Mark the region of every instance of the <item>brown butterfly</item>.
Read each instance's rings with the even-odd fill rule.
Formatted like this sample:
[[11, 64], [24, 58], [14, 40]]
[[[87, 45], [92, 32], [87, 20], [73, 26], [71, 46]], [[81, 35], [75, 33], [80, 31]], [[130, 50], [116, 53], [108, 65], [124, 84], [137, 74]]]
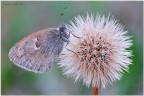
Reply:
[[47, 71], [58, 57], [61, 52], [62, 52], [64, 45], [64, 43], [67, 43], [68, 45], [70, 35], [66, 30], [66, 28], [64, 24], [63, 24], [58, 28], [50, 28], [44, 29], [40, 31], [33, 33], [28, 36], [24, 38], [13, 46], [10, 50], [8, 56], [11, 61], [18, 66], [30, 71], [32, 71], [38, 73], [43, 73]]

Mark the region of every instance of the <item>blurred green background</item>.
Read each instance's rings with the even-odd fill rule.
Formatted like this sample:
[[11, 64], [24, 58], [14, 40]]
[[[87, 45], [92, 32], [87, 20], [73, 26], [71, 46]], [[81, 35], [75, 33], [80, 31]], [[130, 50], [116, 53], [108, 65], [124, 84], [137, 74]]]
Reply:
[[54, 1], [56, 2], [50, 1], [19, 1], [15, 2], [3, 1], [1, 3], [1, 33], [2, 31], [1, 38], [1, 53], [2, 51], [1, 58], [2, 62], [1, 63], [1, 90], [2, 94], [22, 95], [37, 95], [35, 94], [42, 95], [53, 95], [51, 94], [59, 95], [57, 94], [66, 95], [92, 95], [94, 90], [90, 87], [90, 89], [83, 85], [82, 81], [75, 83], [72, 78], [68, 78], [64, 76], [61, 68], [58, 68], [58, 65], [54, 64], [51, 69], [47, 73], [43, 74], [36, 74], [32, 72], [27, 71], [21, 68], [14, 65], [8, 58], [8, 54], [9, 50], [13, 45], [24, 37], [33, 32], [49, 27], [58, 27], [60, 23], [60, 14], [67, 5], [67, 9], [63, 18], [63, 20], [66, 24], [70, 20], [75, 16], [80, 15], [85, 15], [87, 12], [97, 14], [95, 13], [99, 13], [107, 16], [109, 14], [114, 15], [116, 19], [120, 20], [121, 24], [125, 25], [125, 29], [129, 31], [129, 35], [131, 35], [133, 40], [133, 45], [131, 48], [133, 51], [133, 64], [129, 66], [129, 72], [125, 72], [120, 81], [116, 81], [111, 84], [108, 84], [105, 89], [99, 88], [99, 94], [104, 95], [133, 95], [138, 95], [143, 94], [143, 54], [142, 53], [143, 47], [143, 2], [137, 1], [139, 2], [130, 1], [126, 2], [126, 1], [122, 2], [112, 1], [103, 2], [97, 1], [86, 2], [81, 1], [81, 2], [72, 1], [68, 2], [64, 1], [63, 2], [59, 1]]

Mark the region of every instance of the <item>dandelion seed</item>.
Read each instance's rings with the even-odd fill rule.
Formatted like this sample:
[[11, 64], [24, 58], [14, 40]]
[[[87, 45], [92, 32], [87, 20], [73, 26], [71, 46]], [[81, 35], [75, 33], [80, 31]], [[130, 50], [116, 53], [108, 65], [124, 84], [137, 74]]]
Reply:
[[71, 35], [70, 38], [70, 42], [67, 47], [69, 49], [74, 51], [78, 56], [78, 57], [72, 52], [68, 50], [64, 49], [62, 53], [63, 54], [64, 54], [61, 58], [60, 66], [64, 68], [64, 74], [68, 76], [68, 77], [72, 77], [77, 81], [82, 79], [84, 84], [89, 87], [92, 83], [92, 87], [97, 86], [99, 87], [101, 85], [104, 89], [106, 85], [106, 84], [116, 80], [120, 80], [121, 76], [122, 76], [123, 70], [128, 70], [128, 65], [132, 62], [130, 58], [128, 58], [132, 55], [130, 50], [128, 50], [132, 44], [132, 43], [129, 36], [127, 36], [127, 31], [124, 31], [124, 27], [120, 24], [112, 17], [113, 18], [102, 16], [97, 14], [95, 18], [94, 19], [94, 15], [88, 15], [88, 13], [86, 17], [82, 16], [75, 17], [74, 21], [71, 21], [69, 25], [67, 25], [67, 29], [74, 34], [81, 38], [77, 38]]

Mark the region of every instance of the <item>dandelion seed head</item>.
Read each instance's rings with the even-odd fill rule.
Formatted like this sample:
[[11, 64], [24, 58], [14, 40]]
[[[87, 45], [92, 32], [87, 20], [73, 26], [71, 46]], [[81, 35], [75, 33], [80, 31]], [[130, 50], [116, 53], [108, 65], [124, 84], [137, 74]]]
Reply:
[[[89, 87], [91, 83], [93, 87], [102, 85], [104, 89], [107, 83], [112, 83], [112, 81], [116, 80], [120, 80], [121, 76], [122, 76], [123, 70], [128, 70], [128, 65], [132, 63], [130, 58], [132, 54], [131, 53], [128, 49], [132, 44], [132, 43], [129, 36], [127, 36], [127, 31], [124, 31], [124, 27], [115, 20], [113, 16], [110, 19], [110, 15], [107, 17], [97, 14], [95, 18], [93, 14], [89, 15], [88, 13], [86, 17], [82, 16], [79, 16], [75, 17], [73, 21], [70, 21], [70, 24], [67, 25], [67, 31], [71, 32], [81, 38], [75, 38], [77, 37], [71, 35], [70, 38], [70, 42], [67, 47], [69, 49], [73, 51], [73, 52], [70, 51], [66, 49], [63, 50], [62, 54], [64, 54], [61, 58], [60, 66], [64, 68], [64, 74], [68, 76], [68, 77], [72, 77], [77, 81], [82, 79], [84, 84], [88, 86]], [[76, 54], [72, 53], [75, 52]]]

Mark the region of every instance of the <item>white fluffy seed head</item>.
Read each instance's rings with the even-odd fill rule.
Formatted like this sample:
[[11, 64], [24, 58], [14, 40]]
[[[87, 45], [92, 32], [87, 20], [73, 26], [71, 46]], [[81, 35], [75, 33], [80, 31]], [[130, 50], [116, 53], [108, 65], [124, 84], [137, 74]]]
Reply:
[[94, 19], [94, 15], [88, 15], [88, 13], [86, 17], [82, 16], [75, 17], [74, 19], [75, 20], [70, 22], [67, 26], [68, 31], [71, 32], [77, 36], [78, 37], [76, 37], [71, 34], [70, 38], [70, 42], [67, 47], [69, 49], [73, 51], [73, 52], [70, 51], [66, 49], [64, 49], [62, 53], [60, 65], [64, 70], [64, 74], [68, 76], [68, 77], [72, 77], [77, 81], [82, 79], [84, 84], [85, 84], [89, 87], [91, 83], [93, 87], [96, 86], [102, 85], [103, 89], [108, 82], [110, 82], [111, 83], [113, 81], [121, 78], [123, 70], [127, 71], [129, 63], [130, 65], [131, 63], [131, 59], [129, 58], [132, 54], [131, 53], [128, 49], [132, 44], [129, 36], [127, 36], [127, 31], [124, 31], [124, 27], [116, 21], [113, 17], [111, 18], [110, 19], [110, 15], [107, 17], [97, 14], [95, 18]]

